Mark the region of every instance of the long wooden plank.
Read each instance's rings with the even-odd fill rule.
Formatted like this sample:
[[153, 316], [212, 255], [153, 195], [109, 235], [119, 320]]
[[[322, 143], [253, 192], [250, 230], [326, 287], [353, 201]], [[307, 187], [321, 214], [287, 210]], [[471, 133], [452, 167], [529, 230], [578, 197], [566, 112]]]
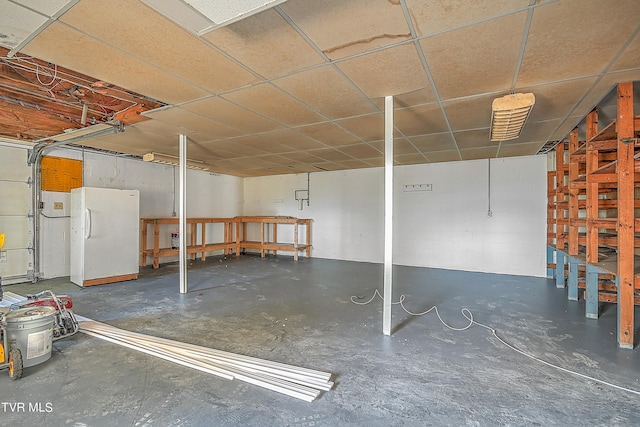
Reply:
[[634, 213], [634, 144], [627, 142], [627, 138], [634, 138], [633, 93], [633, 82], [618, 83], [618, 113], [617, 117], [618, 143], [618, 278], [618, 342], [620, 347], [633, 349], [634, 343], [634, 235], [635, 230]]

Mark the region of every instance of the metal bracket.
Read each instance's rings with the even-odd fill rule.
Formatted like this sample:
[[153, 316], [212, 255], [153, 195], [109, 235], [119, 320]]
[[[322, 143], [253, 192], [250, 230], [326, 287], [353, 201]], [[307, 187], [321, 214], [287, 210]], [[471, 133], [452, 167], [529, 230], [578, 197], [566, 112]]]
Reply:
[[638, 138], [621, 138], [620, 141], [624, 144], [629, 144], [633, 143], [634, 145], [638, 143], [637, 142]]

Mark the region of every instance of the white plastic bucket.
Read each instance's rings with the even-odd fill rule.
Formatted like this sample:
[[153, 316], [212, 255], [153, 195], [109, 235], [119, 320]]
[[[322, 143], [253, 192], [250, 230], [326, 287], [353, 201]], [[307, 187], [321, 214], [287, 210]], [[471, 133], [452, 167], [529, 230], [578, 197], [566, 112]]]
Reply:
[[41, 363], [47, 360], [51, 357], [53, 334], [53, 326], [56, 309], [52, 307], [28, 307], [12, 311], [5, 315], [7, 334], [9, 342], [14, 342], [17, 347], [22, 353], [23, 367], [30, 367]]

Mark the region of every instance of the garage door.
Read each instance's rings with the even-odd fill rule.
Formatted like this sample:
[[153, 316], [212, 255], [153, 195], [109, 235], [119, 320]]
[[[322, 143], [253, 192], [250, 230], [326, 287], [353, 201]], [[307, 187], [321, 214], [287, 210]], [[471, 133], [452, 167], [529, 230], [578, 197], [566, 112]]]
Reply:
[[0, 234], [5, 234], [4, 245], [0, 250], [0, 275], [3, 280], [3, 284], [17, 283], [31, 280], [33, 276], [33, 230], [31, 213], [32, 199], [32, 180], [31, 167], [27, 165], [28, 149], [0, 145]]

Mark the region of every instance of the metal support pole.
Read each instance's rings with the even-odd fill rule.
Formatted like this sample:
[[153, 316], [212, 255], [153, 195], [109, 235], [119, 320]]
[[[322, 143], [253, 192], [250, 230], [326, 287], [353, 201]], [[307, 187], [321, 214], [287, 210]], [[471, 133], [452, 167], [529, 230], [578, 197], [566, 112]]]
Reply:
[[384, 229], [384, 290], [383, 313], [383, 335], [391, 335], [392, 282], [393, 238], [393, 147], [393, 129], [394, 125], [393, 114], [393, 96], [385, 96], [385, 142], [384, 193], [384, 210], [385, 214]]
[[186, 196], [186, 185], [187, 141], [187, 136], [182, 133], [179, 137], [179, 183], [180, 187], [179, 196], [179, 234], [180, 246], [179, 252], [180, 278], [180, 294], [187, 293], [188, 289], [187, 280], [187, 267], [186, 263], [187, 259], [186, 233], [187, 229]]

